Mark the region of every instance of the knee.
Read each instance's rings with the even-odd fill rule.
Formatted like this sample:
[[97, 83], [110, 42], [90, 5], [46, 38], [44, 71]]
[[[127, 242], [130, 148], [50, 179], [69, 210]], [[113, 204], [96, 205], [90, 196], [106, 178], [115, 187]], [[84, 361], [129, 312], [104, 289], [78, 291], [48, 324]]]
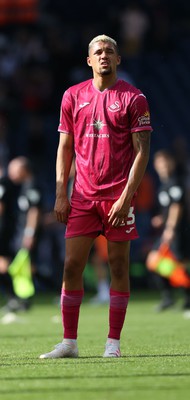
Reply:
[[64, 276], [66, 280], [70, 280], [77, 279], [82, 274], [80, 266], [78, 262], [72, 257], [65, 259], [64, 268]]
[[126, 275], [128, 276], [129, 271], [129, 267], [128, 263], [125, 259], [121, 258], [117, 258], [116, 260], [111, 260], [110, 263], [110, 268], [112, 277], [113, 277], [118, 280], [122, 280]]

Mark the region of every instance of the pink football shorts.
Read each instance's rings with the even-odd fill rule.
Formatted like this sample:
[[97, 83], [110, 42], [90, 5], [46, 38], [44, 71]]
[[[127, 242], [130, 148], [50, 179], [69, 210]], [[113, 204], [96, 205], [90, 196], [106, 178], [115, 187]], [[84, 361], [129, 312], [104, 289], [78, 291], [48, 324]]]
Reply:
[[115, 200], [98, 201], [71, 199], [71, 208], [68, 219], [68, 224], [67, 222], [65, 237], [69, 238], [81, 236], [86, 236], [90, 237], [95, 238], [100, 234], [104, 235], [108, 241], [129, 241], [138, 238], [138, 233], [136, 228], [135, 219], [134, 206], [132, 201], [129, 211], [127, 223], [123, 224], [116, 228], [111, 225], [108, 221], [108, 214]]

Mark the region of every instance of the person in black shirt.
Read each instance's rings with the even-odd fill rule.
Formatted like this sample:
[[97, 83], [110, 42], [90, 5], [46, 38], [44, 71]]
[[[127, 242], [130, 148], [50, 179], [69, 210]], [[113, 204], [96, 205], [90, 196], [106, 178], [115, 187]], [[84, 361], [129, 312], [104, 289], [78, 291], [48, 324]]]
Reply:
[[[186, 214], [185, 189], [183, 184], [177, 173], [177, 167], [175, 159], [167, 150], [161, 150], [155, 153], [153, 162], [155, 170], [158, 175], [160, 183], [157, 194], [158, 209], [158, 213], [152, 218], [151, 223], [156, 233], [157, 238], [152, 250], [158, 249], [162, 243], [167, 244], [177, 259], [185, 263], [190, 260], [189, 245], [189, 227], [187, 221]], [[157, 275], [157, 283], [161, 293], [161, 301], [157, 308], [157, 311], [162, 311], [174, 305], [175, 301], [173, 295], [173, 288], [170, 283], [169, 279]], [[190, 309], [190, 288], [188, 288], [183, 291], [185, 292], [184, 309]], [[151, 251], [146, 259], [151, 258]]]
[[9, 293], [12, 297], [13, 293], [13, 289], [11, 279], [7, 271], [10, 262], [13, 256], [13, 251], [11, 247], [11, 242], [13, 237], [15, 226], [14, 200], [15, 196], [15, 188], [14, 186], [6, 174], [4, 166], [0, 164], [0, 290], [4, 293]]
[[38, 233], [41, 214], [42, 202], [42, 194], [39, 185], [36, 181], [32, 168], [30, 161], [25, 157], [21, 156], [11, 160], [8, 166], [8, 175], [10, 179], [14, 184], [19, 186], [19, 191], [17, 199], [17, 213], [15, 235], [14, 234], [13, 246], [15, 253], [22, 247], [27, 248], [30, 252], [32, 258], [35, 252], [36, 238]]
[[[16, 198], [15, 211], [15, 217], [14, 232], [11, 239], [11, 253], [13, 257], [17, 254], [20, 249], [25, 249], [29, 252], [31, 263], [31, 268], [35, 265], [36, 257], [37, 256], [38, 242], [41, 221], [42, 201], [42, 193], [40, 188], [36, 181], [31, 164], [28, 158], [21, 156], [11, 160], [8, 165], [8, 179], [17, 187], [18, 191]], [[21, 308], [27, 308], [30, 304], [30, 299], [26, 299], [22, 301], [22, 299], [14, 298], [9, 301], [6, 308], [12, 311], [17, 311]]]

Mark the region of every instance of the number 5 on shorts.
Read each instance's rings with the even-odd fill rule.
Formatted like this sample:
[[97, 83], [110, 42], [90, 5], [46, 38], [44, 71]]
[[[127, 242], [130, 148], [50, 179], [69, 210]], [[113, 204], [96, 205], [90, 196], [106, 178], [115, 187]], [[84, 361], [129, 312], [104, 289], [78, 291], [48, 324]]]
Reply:
[[129, 209], [128, 217], [127, 221], [127, 225], [133, 225], [135, 223], [135, 219], [134, 208], [132, 205]]

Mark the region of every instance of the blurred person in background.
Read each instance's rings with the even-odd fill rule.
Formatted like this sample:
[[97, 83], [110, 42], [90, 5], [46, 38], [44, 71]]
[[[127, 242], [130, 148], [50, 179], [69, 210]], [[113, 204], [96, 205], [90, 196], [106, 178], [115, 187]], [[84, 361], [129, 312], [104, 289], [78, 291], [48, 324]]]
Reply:
[[137, 57], [141, 54], [144, 50], [146, 39], [146, 35], [150, 24], [149, 17], [145, 10], [141, 7], [139, 3], [135, 1], [131, 1], [127, 6], [123, 8], [120, 17], [120, 33], [121, 37], [122, 49], [123, 54], [130, 58]]
[[176, 161], [177, 167], [177, 172], [185, 188], [185, 193], [186, 209], [187, 213], [186, 216], [189, 223], [190, 225], [190, 206], [189, 208], [190, 200], [190, 160], [189, 143], [186, 137], [182, 135], [178, 135], [180, 136], [175, 137], [172, 144], [173, 152]]
[[132, 257], [134, 262], [141, 262], [144, 264], [147, 254], [147, 249], [148, 251], [152, 242], [152, 229], [150, 225], [150, 220], [153, 214], [155, 206], [156, 193], [156, 189], [154, 179], [151, 173], [147, 170], [145, 173], [140, 185], [139, 184], [138, 192], [136, 200], [136, 223], [139, 235], [139, 239], [133, 242], [132, 247]]
[[[116, 41], [105, 35], [96, 36], [90, 43], [87, 63], [93, 72], [93, 79], [83, 82], [68, 89], [64, 94], [62, 99], [59, 128], [60, 138], [57, 155], [56, 168], [56, 194], [55, 211], [58, 222], [66, 224], [66, 250], [62, 291], [61, 296], [61, 310], [63, 322], [64, 336], [62, 343], [58, 344], [53, 351], [41, 355], [40, 358], [51, 358], [78, 357], [77, 336], [79, 313], [80, 307], [84, 293], [83, 284], [83, 272], [92, 246], [96, 237], [102, 233], [108, 240], [108, 255], [111, 278], [109, 316], [109, 331], [103, 357], [120, 357], [120, 337], [124, 322], [130, 294], [129, 269], [130, 241], [138, 237], [135, 222], [135, 194], [145, 172], [149, 158], [150, 138], [151, 130], [149, 108], [146, 98], [142, 92], [126, 82], [117, 78], [117, 67], [121, 61]], [[76, 158], [76, 171], [71, 200], [68, 200], [67, 189], [69, 174], [74, 154]]]
[[[177, 163], [173, 155], [169, 151], [165, 150], [160, 150], [154, 154], [153, 164], [160, 181], [157, 193], [157, 199], [158, 207], [157, 214], [151, 219], [151, 223], [157, 238], [152, 250], [149, 253], [147, 259], [147, 265], [150, 262], [152, 257], [154, 257], [155, 251], [159, 249], [162, 244], [166, 244], [178, 260], [180, 260], [186, 264], [189, 260], [190, 255], [189, 248], [189, 232], [190, 228], [188, 223], [185, 196], [185, 188], [182, 181], [177, 172]], [[174, 295], [174, 290], [168, 278], [156, 274], [156, 282], [161, 295], [161, 300], [157, 307], [157, 311], [162, 311], [174, 306], [175, 302]], [[184, 291], [184, 297], [183, 309], [190, 309], [190, 288], [187, 287]]]
[[[24, 249], [28, 252], [30, 259], [30, 263], [31, 273], [35, 272], [35, 268], [37, 253], [40, 230], [42, 206], [42, 193], [34, 175], [32, 167], [29, 159], [23, 156], [19, 156], [11, 160], [8, 165], [8, 178], [17, 188], [17, 195], [15, 195], [16, 200], [15, 205], [15, 218], [14, 231], [11, 240], [11, 246], [12, 261], [14, 261], [14, 257], [18, 254], [19, 250]], [[23, 298], [15, 294], [11, 297], [5, 307], [5, 310], [10, 311], [16, 311], [28, 309], [31, 304], [31, 298], [26, 296]], [[0, 273], [6, 273], [10, 270], [11, 266], [9, 263], [6, 268], [2, 269]], [[21, 286], [21, 291], [24, 290]]]
[[0, 289], [2, 293], [11, 297], [14, 296], [14, 292], [11, 278], [7, 271], [8, 271], [8, 267], [13, 256], [13, 253], [11, 247], [11, 242], [13, 237], [15, 226], [14, 200], [15, 196], [15, 192], [13, 184], [7, 176], [5, 169], [4, 164], [0, 164]]
[[96, 295], [91, 298], [90, 301], [91, 304], [98, 305], [108, 303], [110, 299], [110, 281], [108, 261], [107, 241], [105, 237], [106, 236], [100, 235], [95, 239], [92, 252], [91, 261], [93, 267], [95, 272], [95, 277], [97, 281], [96, 286], [96, 291], [97, 291]]

